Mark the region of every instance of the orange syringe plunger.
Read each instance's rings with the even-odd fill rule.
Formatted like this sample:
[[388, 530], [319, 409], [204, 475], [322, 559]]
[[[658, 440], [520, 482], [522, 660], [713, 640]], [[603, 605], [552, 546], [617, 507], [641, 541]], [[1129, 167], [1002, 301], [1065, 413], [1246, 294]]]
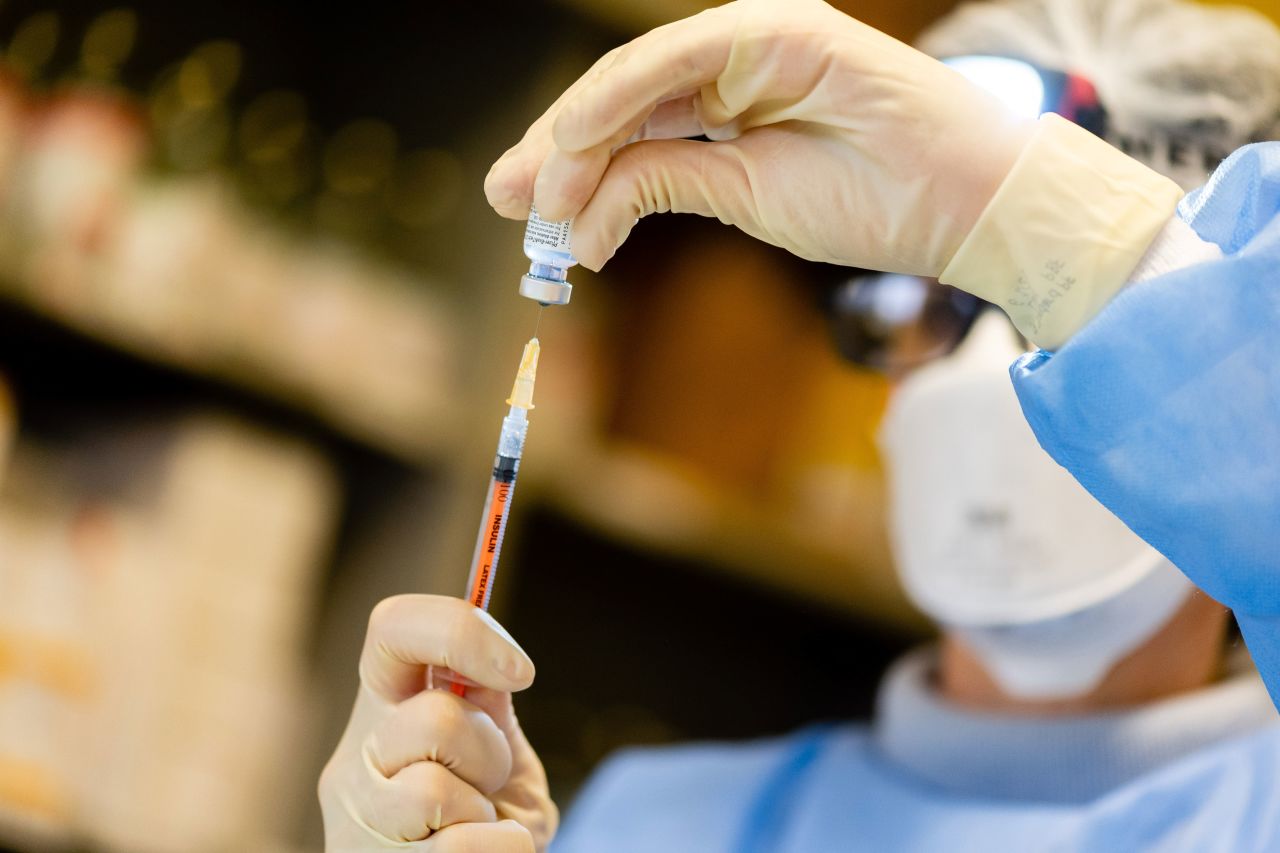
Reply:
[[[467, 599], [475, 606], [487, 611], [517, 475], [528, 428], [527, 412], [534, 407], [532, 400], [540, 345], [537, 338], [532, 338], [525, 346], [510, 398], [510, 411], [503, 420], [492, 476], [482, 516], [467, 587]], [[451, 689], [458, 695], [465, 695], [465, 685], [455, 682]]]

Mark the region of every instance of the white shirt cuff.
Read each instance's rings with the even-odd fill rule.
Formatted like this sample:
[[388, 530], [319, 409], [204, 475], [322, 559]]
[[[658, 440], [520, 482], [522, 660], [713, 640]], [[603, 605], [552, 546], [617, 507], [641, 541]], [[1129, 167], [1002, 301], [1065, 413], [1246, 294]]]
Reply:
[[1190, 226], [1175, 215], [1163, 227], [1145, 253], [1129, 279], [1130, 284], [1142, 281], [1183, 268], [1210, 261], [1220, 260], [1224, 254], [1218, 245], [1200, 238]]

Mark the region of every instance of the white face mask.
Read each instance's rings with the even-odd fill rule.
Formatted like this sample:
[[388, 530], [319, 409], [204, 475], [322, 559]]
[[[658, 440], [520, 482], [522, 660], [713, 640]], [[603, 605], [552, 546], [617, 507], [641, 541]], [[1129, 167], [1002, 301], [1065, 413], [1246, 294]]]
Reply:
[[1169, 562], [1157, 556], [1155, 569], [1133, 586], [1119, 595], [1079, 611], [1045, 621], [1009, 626], [975, 627], [954, 629], [1000, 687], [1010, 696], [1030, 700], [1062, 699], [1082, 695], [1098, 687], [1115, 665], [1165, 626], [1195, 588], [1191, 582]]
[[[1007, 321], [995, 312], [985, 313], [957, 352], [914, 373], [896, 390], [879, 435], [887, 464], [891, 496], [891, 539], [903, 584], [915, 604], [943, 625], [976, 628], [1040, 625], [1116, 600], [1164, 564], [1163, 558], [1103, 507], [1041, 449], [1023, 417], [1008, 374], [1008, 365], [1022, 352]], [[1114, 661], [1155, 631], [1171, 613], [1164, 605], [1137, 595], [1123, 597], [1135, 624], [1156, 623], [1142, 637], [1118, 636], [1104, 641], [1096, 624], [1090, 628], [1098, 645], [1109, 645]], [[1070, 622], [1063, 622], [1052, 636], [1063, 657], [1069, 657]], [[1045, 658], [1044, 670], [1059, 673], [1062, 689], [1081, 680]], [[1100, 620], [1118, 626], [1127, 620], [1119, 617]]]

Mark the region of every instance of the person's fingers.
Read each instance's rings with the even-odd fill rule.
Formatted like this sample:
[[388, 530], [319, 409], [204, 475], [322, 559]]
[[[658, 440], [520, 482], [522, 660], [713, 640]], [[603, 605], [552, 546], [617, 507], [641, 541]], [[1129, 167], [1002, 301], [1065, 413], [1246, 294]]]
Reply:
[[374, 608], [360, 662], [361, 683], [374, 694], [392, 702], [399, 702], [420, 692], [424, 687], [425, 666], [432, 665], [447, 667], [479, 684], [503, 691], [518, 691], [527, 688], [534, 679], [534, 667], [528, 656], [491, 616], [463, 600], [439, 596], [404, 595], [386, 599]]
[[422, 853], [536, 853], [536, 845], [529, 831], [513, 820], [505, 820], [494, 823], [478, 824], [458, 824], [447, 828], [431, 836], [421, 847]]
[[656, 212], [680, 212], [712, 216], [750, 231], [755, 209], [751, 183], [752, 166], [735, 142], [712, 143], [681, 140], [639, 142], [618, 151], [590, 201], [575, 218], [572, 236], [572, 252], [582, 265], [597, 272], [623, 242], [638, 219]]
[[[562, 221], [573, 218], [586, 204], [596, 189], [615, 151], [619, 146], [640, 141], [687, 138], [700, 135], [707, 131], [699, 115], [696, 95], [688, 95], [664, 101], [645, 115], [638, 116], [606, 142], [584, 151], [570, 152], [552, 146], [543, 163], [534, 183], [534, 205], [545, 220]], [[629, 134], [626, 139], [619, 138], [623, 134]]]
[[366, 752], [372, 764], [388, 778], [414, 762], [429, 761], [440, 764], [484, 794], [490, 794], [506, 784], [512, 769], [512, 753], [506, 737], [495, 721], [483, 710], [448, 691], [435, 690], [423, 692], [401, 703], [390, 716], [375, 727], [366, 742]]
[[508, 219], [523, 220], [527, 218], [533, 195], [534, 183], [542, 163], [550, 146], [530, 142], [530, 148], [539, 149], [536, 157], [529, 149], [520, 147], [526, 145], [523, 141], [517, 146], [512, 148], [492, 165], [484, 181], [484, 190], [488, 204], [501, 216]]
[[705, 84], [715, 80], [726, 66], [738, 27], [740, 10], [736, 4], [727, 4], [653, 30], [622, 47], [612, 63], [578, 87], [561, 105], [555, 117], [552, 132], [556, 146], [568, 152], [584, 151], [616, 138], [625, 139], [635, 131], [656, 105], [671, 98], [692, 94]]
[[468, 690], [465, 701], [481, 710], [505, 733], [510, 729], [518, 727], [514, 713], [513, 697], [510, 693], [481, 687]]
[[491, 166], [484, 183], [486, 197], [492, 207], [502, 216], [513, 219], [525, 219], [533, 202], [535, 181], [546, 158], [555, 145], [552, 139], [552, 124], [562, 105], [582, 87], [615, 61], [622, 48], [616, 48], [602, 56], [529, 127], [519, 143], [509, 149]]
[[600, 146], [587, 151], [569, 153], [553, 147], [546, 157], [536, 178], [533, 204], [544, 221], [558, 222], [573, 218], [589, 200], [610, 162], [611, 153], [608, 147]]
[[628, 143], [650, 140], [677, 139], [699, 136], [709, 131], [701, 118], [698, 107], [699, 95], [693, 94], [664, 100], [656, 106], [626, 141]]
[[516, 718], [511, 694], [481, 688], [467, 693], [467, 700], [482, 709], [497, 725], [504, 735], [511, 751], [512, 761], [509, 783], [493, 797], [500, 814], [514, 819], [530, 830], [536, 839], [553, 837], [559, 824], [559, 810], [549, 795], [546, 773], [540, 760], [525, 736]]
[[531, 126], [520, 143], [507, 151], [491, 168], [484, 183], [487, 200], [501, 216], [524, 219], [535, 198], [540, 214], [551, 222], [572, 218], [591, 195], [614, 149], [632, 138], [674, 138], [702, 133], [693, 110], [695, 92], [724, 69], [736, 28], [737, 11], [729, 4], [654, 30], [603, 56]]
[[497, 819], [494, 806], [485, 796], [440, 764], [428, 761], [409, 764], [389, 779], [384, 777], [371, 764], [366, 768], [368, 780], [360, 786], [356, 795], [342, 799], [352, 820], [387, 839], [398, 842], [419, 841], [442, 829], [456, 824], [491, 823]]

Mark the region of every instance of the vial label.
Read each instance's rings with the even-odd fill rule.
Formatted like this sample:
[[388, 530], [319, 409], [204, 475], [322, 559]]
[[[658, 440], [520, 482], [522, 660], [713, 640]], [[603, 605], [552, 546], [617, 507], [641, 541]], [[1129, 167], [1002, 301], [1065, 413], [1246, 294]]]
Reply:
[[554, 251], [569, 254], [571, 249], [569, 243], [571, 221], [567, 220], [562, 222], [548, 222], [541, 219], [535, 211], [531, 208], [524, 238], [525, 244], [544, 247]]

